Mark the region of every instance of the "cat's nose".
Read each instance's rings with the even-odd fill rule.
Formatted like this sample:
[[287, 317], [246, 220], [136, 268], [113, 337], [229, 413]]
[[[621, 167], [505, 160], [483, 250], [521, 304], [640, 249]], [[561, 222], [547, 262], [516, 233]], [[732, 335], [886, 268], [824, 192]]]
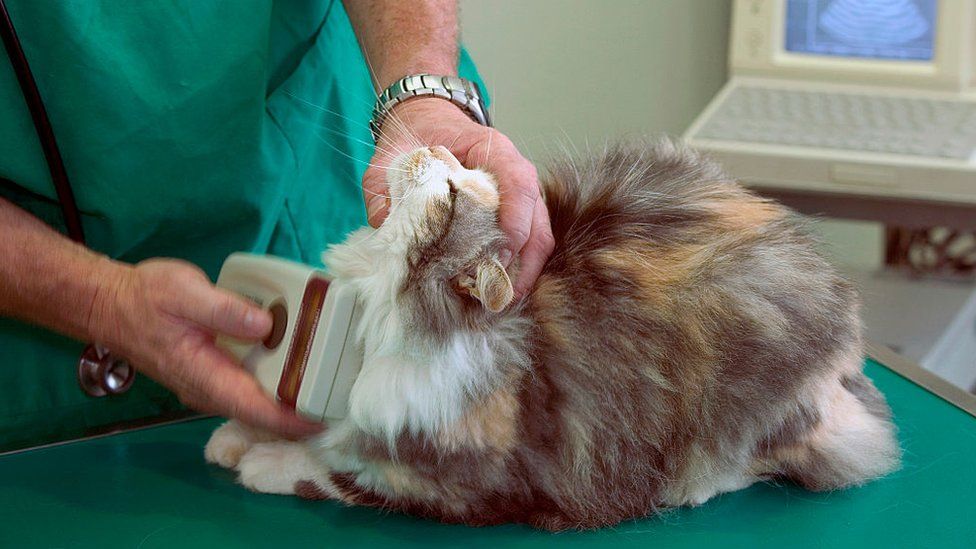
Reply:
[[445, 163], [451, 171], [463, 169], [460, 163], [446, 147], [438, 145], [438, 146], [429, 147], [428, 149], [433, 157], [438, 159]]

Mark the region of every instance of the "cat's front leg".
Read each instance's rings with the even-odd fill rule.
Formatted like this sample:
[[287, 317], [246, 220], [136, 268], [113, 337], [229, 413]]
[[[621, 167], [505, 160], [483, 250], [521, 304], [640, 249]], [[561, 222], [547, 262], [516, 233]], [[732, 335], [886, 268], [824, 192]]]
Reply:
[[320, 499], [337, 498], [338, 494], [329, 479], [329, 472], [326, 466], [314, 458], [305, 442], [279, 441], [258, 443], [249, 448], [241, 458], [236, 468], [239, 473], [239, 482], [247, 488], [257, 492], [274, 494], [297, 495], [307, 499]]

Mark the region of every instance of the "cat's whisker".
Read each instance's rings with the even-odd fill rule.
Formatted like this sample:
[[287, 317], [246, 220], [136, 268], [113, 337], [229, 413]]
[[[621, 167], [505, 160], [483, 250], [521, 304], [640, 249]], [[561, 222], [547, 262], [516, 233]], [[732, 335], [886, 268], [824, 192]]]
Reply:
[[[422, 148], [426, 146], [418, 136], [414, 134], [403, 120], [399, 116], [395, 109], [388, 112], [385, 121], [391, 120], [398, 125], [405, 139], [416, 148]], [[374, 85], [374, 92], [375, 98], [377, 101], [384, 90], [379, 80], [368, 53], [363, 46], [362, 51], [367, 68]]]
[[351, 155], [334, 146], [334, 145], [320, 135], [315, 134], [317, 138], [322, 141], [336, 152], [356, 162], [380, 169], [405, 172], [406, 170], [399, 169], [372, 163], [362, 160]]
[[420, 139], [411, 129], [396, 110], [392, 110], [387, 113], [387, 116], [384, 122], [388, 121], [393, 124], [395, 129], [401, 137], [416, 148], [422, 148], [425, 146]]
[[574, 141], [570, 137], [564, 126], [560, 125], [558, 127], [559, 131], [563, 134], [563, 136], [572, 148], [575, 155], [571, 158], [578, 159], [583, 158]]
[[392, 130], [389, 132], [384, 132], [381, 126], [380, 133], [386, 135], [389, 139], [393, 140], [398, 137], [402, 139], [415, 148], [423, 148], [425, 146], [419, 137], [409, 126], [399, 113], [394, 109], [388, 111], [384, 123], [392, 123]]
[[[391, 122], [397, 135], [385, 130], [381, 127], [378, 134], [381, 139], [385, 137], [387, 142], [397, 142], [396, 137], [400, 137], [415, 148], [422, 148], [426, 146], [407, 125], [394, 109], [388, 113], [384, 122]], [[370, 129], [368, 125], [311, 102], [284, 88], [283, 93], [309, 106], [344, 119], [358, 126]], [[363, 51], [370, 77], [374, 85], [374, 99], [378, 99], [381, 92], [376, 91], [381, 85], [376, 77], [375, 73], [365, 51]], [[358, 94], [348, 94], [354, 98]]]
[[[308, 106], [316, 109], [328, 114], [344, 120], [356, 126], [369, 129], [369, 125], [317, 104], [311, 102], [293, 93], [284, 88], [283, 93]], [[404, 133], [410, 145], [414, 145], [416, 149], [422, 147], [419, 143], [419, 139], [411, 135], [409, 131], [404, 128], [399, 131]], [[379, 134], [381, 138], [386, 137], [386, 142], [391, 143], [397, 143], [389, 131], [385, 131], [381, 128]], [[391, 112], [391, 116], [388, 117], [397, 128], [401, 128], [402, 123], [397, 117], [393, 116], [396, 112]], [[356, 140], [367, 145], [374, 145], [379, 149], [383, 148], [376, 144], [371, 143], [358, 139]], [[404, 153], [407, 151], [398, 151]]]
[[488, 135], [485, 158], [483, 164], [485, 166], [489, 165], [490, 154], [491, 150], [492, 138], [494, 133], [490, 128], [486, 128]]
[[361, 48], [368, 73], [373, 84], [375, 100], [379, 98], [380, 94], [384, 91], [375, 71], [365, 44], [361, 44]]
[[463, 133], [463, 130], [459, 130], [454, 139], [450, 142], [452, 143], [447, 147], [449, 150], [453, 150], [453, 148]]
[[361, 121], [351, 118], [340, 113], [309, 101], [293, 93], [289, 90], [283, 88], [282, 93], [308, 106], [349, 122], [359, 127], [369, 129], [369, 125]]
[[402, 154], [406, 152], [398, 150], [392, 151], [386, 148], [357, 138], [353, 136], [324, 125], [319, 124], [315, 124], [316, 128], [320, 129], [341, 137], [369, 146], [373, 146], [376, 152], [387, 156], [392, 159]]
[[[387, 113], [384, 123], [388, 122], [392, 123], [395, 130], [410, 144], [415, 146], [415, 148], [421, 148], [423, 145], [418, 137], [408, 128], [406, 124], [395, 110], [392, 110]], [[374, 84], [374, 94], [377, 101], [380, 95], [383, 91], [367, 54], [364, 49], [363, 53], [367, 63], [367, 67]], [[395, 141], [393, 134], [380, 127], [379, 132], [381, 138], [386, 137], [388, 141]]]
[[363, 192], [368, 195], [382, 197], [388, 199], [393, 200], [392, 196], [388, 194], [384, 193], [380, 193], [364, 188], [363, 187]]
[[421, 148], [424, 146], [399, 117], [395, 111], [390, 111], [384, 121], [384, 127], [387, 123], [393, 128], [387, 128], [381, 127], [379, 131], [381, 140], [395, 143], [403, 141], [414, 148]]

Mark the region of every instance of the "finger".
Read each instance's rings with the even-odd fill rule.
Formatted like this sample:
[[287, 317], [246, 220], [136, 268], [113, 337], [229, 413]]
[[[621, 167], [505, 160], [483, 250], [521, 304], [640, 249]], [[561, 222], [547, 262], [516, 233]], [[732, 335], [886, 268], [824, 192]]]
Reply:
[[[534, 210], [539, 197], [537, 173], [533, 165], [516, 153], [514, 154], [500, 154], [491, 159], [491, 163], [487, 167], [495, 176], [498, 182], [500, 194], [499, 221], [500, 227], [509, 239], [509, 254], [517, 255], [529, 239], [532, 229]], [[507, 267], [508, 262], [502, 258]], [[512, 260], [510, 255], [507, 259]]]
[[555, 242], [552, 233], [547, 209], [544, 200], [540, 197], [537, 201], [533, 212], [531, 234], [526, 244], [521, 251], [518, 276], [514, 288], [515, 295], [517, 300], [524, 298], [532, 289], [543, 269], [555, 246]]
[[250, 340], [261, 339], [269, 334], [273, 323], [270, 313], [249, 300], [232, 292], [215, 287], [206, 280], [197, 285], [188, 285], [177, 301], [176, 313], [189, 320], [211, 331], [237, 338]]
[[246, 424], [290, 437], [305, 437], [323, 431], [324, 425], [303, 419], [292, 411], [283, 408], [268, 396], [253, 377], [216, 348], [211, 346], [203, 349], [195, 355], [193, 363], [188, 370], [193, 380], [196, 397], [190, 400], [201, 401], [197, 408], [226, 417], [238, 419]]
[[[407, 149], [387, 132], [377, 144], [376, 150], [364, 175], [363, 184], [364, 203], [366, 204], [368, 223], [375, 228], [379, 227], [388, 215], [390, 206], [387, 179], [387, 169], [397, 156]], [[394, 135], [402, 137], [401, 132], [394, 132]]]
[[[363, 196], [367, 211], [367, 220], [369, 224], [375, 228], [379, 227], [388, 215], [389, 210], [388, 199], [388, 189], [385, 176], [385, 168], [374, 166], [370, 166], [364, 174], [363, 183]], [[374, 155], [374, 164], [377, 159]]]

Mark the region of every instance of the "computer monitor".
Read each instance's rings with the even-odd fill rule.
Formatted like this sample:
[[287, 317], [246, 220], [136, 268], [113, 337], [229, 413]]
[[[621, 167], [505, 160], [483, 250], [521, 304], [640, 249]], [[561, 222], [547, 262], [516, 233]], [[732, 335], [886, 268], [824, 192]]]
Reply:
[[976, 11], [974, 0], [737, 0], [733, 14], [733, 37], [730, 58], [733, 74], [778, 76], [859, 83], [934, 88], [956, 91], [969, 87], [973, 78], [974, 38]]
[[934, 56], [938, 6], [936, 0], [787, 0], [785, 19], [785, 50], [795, 54], [819, 55], [868, 59], [884, 59], [908, 61], [931, 62]]

